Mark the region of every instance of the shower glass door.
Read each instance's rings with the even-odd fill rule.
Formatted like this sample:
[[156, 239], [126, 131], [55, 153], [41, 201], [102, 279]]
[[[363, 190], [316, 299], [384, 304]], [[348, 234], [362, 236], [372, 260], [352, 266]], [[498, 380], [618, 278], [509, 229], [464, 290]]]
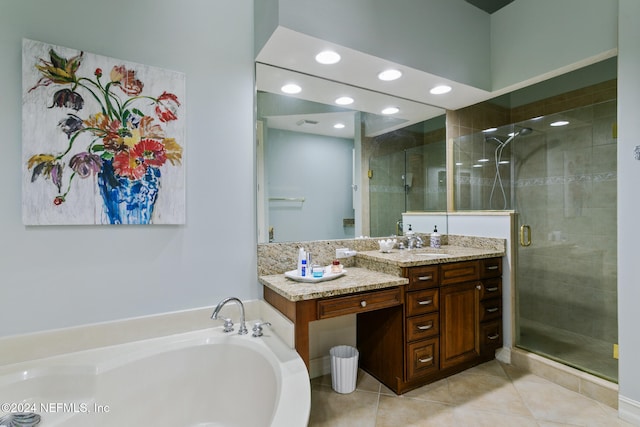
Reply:
[[[511, 143], [508, 161], [513, 174], [512, 182], [502, 182], [512, 190], [520, 230], [516, 273], [516, 346], [612, 381], [617, 381], [617, 360], [613, 358], [613, 344], [617, 343], [616, 188], [617, 184], [616, 101], [610, 101], [516, 124], [513, 130], [532, 129], [515, 137]], [[497, 185], [494, 191], [503, 194]]]

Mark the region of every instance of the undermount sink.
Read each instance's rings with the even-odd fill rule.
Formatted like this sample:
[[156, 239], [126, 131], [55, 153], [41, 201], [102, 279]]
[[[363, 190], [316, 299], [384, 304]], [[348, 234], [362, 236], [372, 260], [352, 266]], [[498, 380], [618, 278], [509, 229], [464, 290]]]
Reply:
[[406, 250], [400, 252], [406, 257], [417, 258], [433, 259], [450, 257], [453, 256], [445, 253], [440, 253], [426, 252], [419, 249], [417, 250]]

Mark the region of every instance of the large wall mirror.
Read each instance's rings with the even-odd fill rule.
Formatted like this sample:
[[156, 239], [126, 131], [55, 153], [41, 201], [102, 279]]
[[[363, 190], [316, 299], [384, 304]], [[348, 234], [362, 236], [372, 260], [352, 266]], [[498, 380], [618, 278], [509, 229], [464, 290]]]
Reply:
[[[446, 138], [445, 111], [440, 108], [264, 64], [256, 63], [257, 119], [258, 239], [260, 243], [354, 238], [361, 236], [379, 237], [400, 234], [402, 213], [412, 211], [446, 212]], [[299, 90], [295, 93], [282, 93], [286, 84], [295, 84]]]

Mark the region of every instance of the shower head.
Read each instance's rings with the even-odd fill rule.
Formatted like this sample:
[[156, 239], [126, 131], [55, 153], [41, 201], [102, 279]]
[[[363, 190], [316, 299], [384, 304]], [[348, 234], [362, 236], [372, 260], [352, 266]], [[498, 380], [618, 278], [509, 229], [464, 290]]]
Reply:
[[524, 127], [514, 132], [509, 134], [508, 138], [504, 139], [504, 140], [499, 138], [495, 136], [485, 136], [485, 142], [488, 142], [492, 140], [496, 142], [501, 145], [506, 145], [513, 140], [516, 136], [522, 136], [530, 134], [533, 132], [533, 129], [529, 127]]
[[525, 127], [516, 132], [516, 135], [518, 135], [522, 136], [527, 135], [533, 132], [533, 129], [529, 127]]

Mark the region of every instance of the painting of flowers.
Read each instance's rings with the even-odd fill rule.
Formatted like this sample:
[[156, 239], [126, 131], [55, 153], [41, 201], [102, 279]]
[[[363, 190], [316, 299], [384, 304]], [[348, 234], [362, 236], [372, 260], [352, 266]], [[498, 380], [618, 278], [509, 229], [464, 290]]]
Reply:
[[23, 43], [23, 116], [22, 120], [23, 176], [23, 222], [27, 225], [86, 224], [185, 224], [185, 177], [184, 162], [185, 138], [185, 76], [180, 73], [26, 39]]

